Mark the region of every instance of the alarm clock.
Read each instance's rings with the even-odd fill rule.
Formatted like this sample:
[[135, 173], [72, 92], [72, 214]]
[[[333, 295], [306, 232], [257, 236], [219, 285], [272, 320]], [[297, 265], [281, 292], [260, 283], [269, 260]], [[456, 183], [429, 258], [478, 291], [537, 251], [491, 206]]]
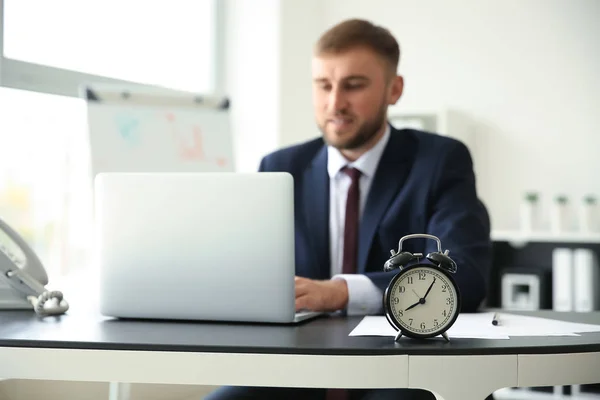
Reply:
[[[391, 250], [391, 257], [384, 263], [384, 271], [400, 270], [392, 279], [384, 292], [383, 301], [383, 307], [387, 320], [398, 333], [395, 338], [397, 342], [402, 335], [415, 339], [424, 339], [440, 335], [449, 342], [447, 331], [455, 322], [459, 314], [461, 303], [461, 298], [459, 288], [452, 276], [457, 270], [457, 265], [449, 256], [449, 250], [442, 252], [441, 242], [436, 236], [425, 234], [412, 234], [400, 238], [398, 251]], [[433, 252], [426, 255], [425, 260], [421, 261], [423, 254], [402, 251], [402, 245], [404, 241], [416, 238], [422, 238], [436, 240], [438, 252]]]

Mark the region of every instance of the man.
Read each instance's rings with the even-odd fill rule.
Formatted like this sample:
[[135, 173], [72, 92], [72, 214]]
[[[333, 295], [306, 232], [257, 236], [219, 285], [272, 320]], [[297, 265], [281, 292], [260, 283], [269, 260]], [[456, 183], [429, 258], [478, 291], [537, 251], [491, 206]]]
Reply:
[[[465, 145], [454, 139], [411, 129], [397, 130], [387, 123], [387, 107], [400, 99], [403, 89], [403, 78], [397, 74], [400, 47], [387, 30], [362, 20], [348, 20], [330, 28], [317, 43], [312, 64], [314, 113], [323, 137], [271, 153], [261, 161], [260, 171], [285, 171], [292, 174], [295, 182], [296, 308], [326, 311], [340, 311], [349, 315], [382, 314], [382, 294], [395, 272], [381, 272], [392, 248], [397, 250], [399, 239], [407, 234], [427, 233], [437, 236], [459, 267], [455, 277], [462, 293], [462, 312], [474, 312], [485, 297], [491, 258], [490, 226], [487, 211], [477, 197], [471, 157]], [[262, 388], [228, 388], [214, 394], [217, 399], [250, 398], [325, 398], [326, 390]], [[434, 399], [428, 391], [402, 389], [398, 390], [351, 391], [354, 399]], [[437, 250], [436, 243], [429, 240], [413, 239], [403, 243], [403, 250], [426, 253]]]

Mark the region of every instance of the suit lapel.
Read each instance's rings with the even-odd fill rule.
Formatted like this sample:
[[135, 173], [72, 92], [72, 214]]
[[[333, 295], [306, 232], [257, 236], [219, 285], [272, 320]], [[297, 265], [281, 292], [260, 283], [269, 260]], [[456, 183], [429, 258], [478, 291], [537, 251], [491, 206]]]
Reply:
[[312, 246], [318, 265], [310, 266], [314, 269], [315, 275], [321, 279], [327, 279], [329, 275], [330, 256], [329, 251], [329, 178], [327, 170], [327, 149], [324, 145], [319, 151], [311, 164], [305, 172], [302, 182], [302, 191], [304, 208], [304, 218], [308, 228], [307, 232], [309, 240]]
[[371, 185], [361, 220], [359, 231], [358, 272], [362, 274], [365, 270], [374, 235], [384, 214], [402, 186], [408, 175], [411, 164], [410, 160], [415, 150], [414, 142], [410, 138], [409, 133], [405, 131], [400, 132], [392, 127], [390, 138], [382, 155]]

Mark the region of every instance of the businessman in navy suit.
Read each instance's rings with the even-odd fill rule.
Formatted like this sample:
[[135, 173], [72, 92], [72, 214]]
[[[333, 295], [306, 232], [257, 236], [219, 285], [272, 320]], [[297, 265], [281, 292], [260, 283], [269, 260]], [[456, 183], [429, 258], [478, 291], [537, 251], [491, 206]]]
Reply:
[[[392, 249], [397, 250], [399, 239], [407, 234], [426, 233], [437, 236], [459, 267], [455, 277], [461, 291], [463, 312], [476, 312], [486, 295], [491, 258], [490, 224], [487, 211], [477, 196], [471, 155], [464, 144], [454, 139], [412, 129], [397, 130], [387, 122], [387, 107], [397, 102], [403, 93], [404, 79], [396, 73], [399, 57], [399, 45], [387, 30], [362, 20], [347, 20], [326, 31], [316, 45], [312, 66], [314, 112], [323, 137], [277, 151], [263, 158], [259, 171], [284, 171], [293, 174], [295, 188], [296, 308], [345, 313], [349, 315], [382, 314], [382, 293], [396, 272], [383, 272], [383, 266]], [[222, 388], [209, 399], [260, 398], [327, 398], [333, 391], [307, 389], [250, 388]], [[351, 390], [344, 394], [353, 399], [435, 399], [432, 393], [423, 390]], [[436, 242], [429, 240], [413, 239], [403, 243], [403, 250], [425, 254], [437, 250]]]

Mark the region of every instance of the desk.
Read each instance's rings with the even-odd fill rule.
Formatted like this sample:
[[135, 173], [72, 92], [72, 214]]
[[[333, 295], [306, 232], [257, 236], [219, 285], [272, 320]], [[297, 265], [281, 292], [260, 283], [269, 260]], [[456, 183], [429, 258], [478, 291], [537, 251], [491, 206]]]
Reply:
[[[374, 388], [394, 387], [421, 388], [430, 390], [446, 400], [481, 400], [499, 388], [600, 383], [600, 333], [590, 333], [577, 337], [521, 337], [505, 340], [452, 339], [449, 344], [440, 339], [422, 342], [405, 339], [395, 344], [393, 338], [373, 337], [348, 337], [349, 332], [360, 322], [361, 318], [324, 317], [293, 326], [230, 324], [226, 323], [166, 322], [117, 320], [84, 313], [39, 319], [30, 311], [1, 311], [0, 317], [0, 378], [175, 384]], [[600, 313], [557, 313], [548, 311], [523, 314], [600, 324]]]

